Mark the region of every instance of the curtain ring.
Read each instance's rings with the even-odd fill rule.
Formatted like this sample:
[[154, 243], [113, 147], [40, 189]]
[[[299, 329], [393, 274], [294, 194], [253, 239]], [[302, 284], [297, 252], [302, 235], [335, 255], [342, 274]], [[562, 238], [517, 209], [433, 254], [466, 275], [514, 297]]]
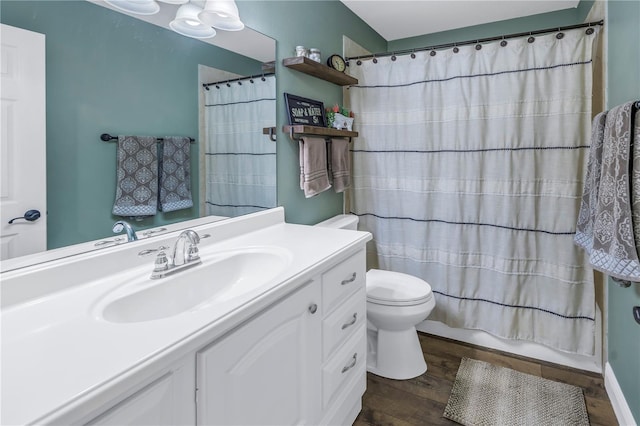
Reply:
[[527, 39], [528, 43], [533, 43], [535, 41], [535, 37], [531, 36]]
[[240, 81], [238, 81], [238, 85], [240, 85], [241, 87], [242, 83], [241, 81]]
[[559, 31], [556, 35], [556, 39], [560, 40], [561, 39], [564, 37], [564, 33], [560, 32]]
[[395, 53], [393, 52], [391, 56], [391, 60], [393, 61], [397, 61], [395, 60], [397, 59]]
[[362, 61], [358, 59], [356, 63], [358, 66], [362, 65]]
[[415, 50], [413, 50], [410, 56], [411, 56], [412, 59], [415, 59], [416, 57]]
[[250, 81], [250, 83], [254, 83], [254, 80], [252, 78], [248, 81]]
[[585, 31], [587, 35], [590, 35], [594, 33], [595, 31], [590, 25], [589, 26], [586, 31]]
[[501, 47], [503, 47], [507, 46], [508, 42], [505, 40], [504, 35], [500, 44]]
[[378, 62], [377, 58], [375, 56], [374, 54], [372, 62], [375, 64], [379, 63]]
[[266, 79], [264, 75], [265, 74], [262, 74], [261, 79], [261, 81], [266, 81]]
[[220, 86], [216, 84], [216, 86], [215, 84], [216, 89], [220, 89]]
[[475, 49], [478, 51], [482, 49], [482, 45], [479, 42], [479, 40], [476, 41]]
[[459, 49], [455, 43], [454, 44], [453, 52], [456, 53], [460, 52], [459, 51]]
[[436, 56], [436, 54], [437, 54], [435, 50], [432, 49], [430, 52], [430, 56]]
[[231, 87], [230, 83], [226, 82], [228, 83], [226, 83], [227, 87]]

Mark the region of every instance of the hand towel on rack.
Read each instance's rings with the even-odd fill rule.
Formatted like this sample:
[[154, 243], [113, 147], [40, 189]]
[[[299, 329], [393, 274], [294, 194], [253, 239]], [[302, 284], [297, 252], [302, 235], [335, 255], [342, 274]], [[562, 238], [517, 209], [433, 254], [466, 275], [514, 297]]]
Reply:
[[638, 252], [640, 257], [640, 110], [637, 103], [632, 111], [635, 115], [634, 120], [634, 127], [631, 134], [632, 140], [632, 147], [631, 184], [631, 204], [633, 231], [637, 254]]
[[117, 185], [114, 205], [112, 211], [114, 215], [135, 218], [155, 215], [157, 210], [157, 199], [158, 177], [156, 138], [146, 136], [118, 136], [117, 153]]
[[306, 199], [314, 196], [330, 188], [331, 187], [328, 176], [327, 167], [326, 141], [322, 138], [308, 137], [301, 137], [299, 143], [300, 177], [300, 187], [304, 192]]
[[606, 111], [596, 115], [593, 120], [589, 155], [586, 175], [574, 241], [578, 245], [586, 250], [590, 255], [593, 245], [593, 226], [597, 212], [602, 163], [602, 155], [605, 125], [607, 113]]
[[626, 103], [612, 109], [607, 113], [602, 153], [602, 166], [596, 215], [593, 225], [593, 245], [589, 260], [594, 268], [621, 280], [640, 281], [640, 261], [636, 247], [632, 217], [632, 197], [630, 179], [630, 168], [632, 140], [631, 116], [633, 103]]
[[347, 139], [333, 138], [331, 142], [331, 149], [330, 166], [333, 182], [334, 191], [338, 193], [342, 192], [350, 186], [350, 167], [349, 146], [349, 142]]
[[190, 178], [190, 154], [191, 146], [189, 137], [165, 136], [160, 147], [160, 165], [159, 169], [160, 181], [160, 186], [159, 209], [164, 212], [174, 211], [193, 207]]

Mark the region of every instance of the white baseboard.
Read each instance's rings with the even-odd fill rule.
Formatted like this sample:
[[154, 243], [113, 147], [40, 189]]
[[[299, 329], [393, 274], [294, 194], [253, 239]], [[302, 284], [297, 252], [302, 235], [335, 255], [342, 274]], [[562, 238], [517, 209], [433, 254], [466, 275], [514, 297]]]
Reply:
[[605, 387], [617, 419], [620, 426], [637, 426], [630, 408], [618, 383], [611, 365], [607, 362], [605, 366]]
[[483, 331], [452, 328], [440, 322], [428, 320], [416, 325], [417, 330], [427, 333], [468, 343], [502, 351], [518, 355], [601, 374], [603, 373], [602, 360], [602, 334], [601, 329], [602, 325], [600, 309], [596, 308], [596, 354], [592, 357], [559, 351], [543, 345], [526, 341], [510, 340], [497, 337]]

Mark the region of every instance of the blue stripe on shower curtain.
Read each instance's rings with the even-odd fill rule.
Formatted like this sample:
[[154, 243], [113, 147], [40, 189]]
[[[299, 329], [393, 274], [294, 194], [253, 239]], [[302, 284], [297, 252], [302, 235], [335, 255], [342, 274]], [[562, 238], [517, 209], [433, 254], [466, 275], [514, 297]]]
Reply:
[[217, 88], [210, 86], [210, 90], [203, 92], [205, 96], [205, 129], [206, 135], [205, 166], [206, 170], [205, 209], [207, 215], [236, 216], [276, 207], [276, 145], [262, 133], [263, 128], [275, 126], [275, 76], [271, 75], [262, 79], [255, 79], [253, 83], [222, 85]]
[[522, 39], [511, 40], [506, 47], [490, 42], [480, 50], [464, 45], [457, 54], [449, 49], [431, 57], [427, 51], [397, 57], [396, 62], [384, 57], [350, 66], [350, 73], [360, 81], [348, 90], [348, 102], [355, 115], [359, 137], [354, 140], [351, 212], [360, 216], [361, 229], [370, 231], [375, 238], [368, 251], [369, 266], [412, 274], [430, 282], [436, 297], [436, 307], [429, 318], [457, 328], [480, 329], [504, 338], [528, 340], [566, 351], [589, 355], [594, 353], [595, 307], [592, 271], [573, 239], [588, 155], [591, 114], [592, 68], [591, 49], [595, 34], [586, 35], [583, 29], [566, 31], [563, 39], [552, 34], [536, 37], [534, 44]]

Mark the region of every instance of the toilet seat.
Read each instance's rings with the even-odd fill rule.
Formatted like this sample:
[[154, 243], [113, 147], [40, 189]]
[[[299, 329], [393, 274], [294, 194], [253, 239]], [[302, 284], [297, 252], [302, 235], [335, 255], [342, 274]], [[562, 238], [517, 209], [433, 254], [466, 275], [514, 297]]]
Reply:
[[417, 305], [428, 302], [433, 296], [432, 290], [429, 284], [425, 281], [416, 277], [406, 274], [397, 272], [372, 269], [366, 273], [366, 284], [367, 302], [381, 305], [392, 306], [410, 306]]

